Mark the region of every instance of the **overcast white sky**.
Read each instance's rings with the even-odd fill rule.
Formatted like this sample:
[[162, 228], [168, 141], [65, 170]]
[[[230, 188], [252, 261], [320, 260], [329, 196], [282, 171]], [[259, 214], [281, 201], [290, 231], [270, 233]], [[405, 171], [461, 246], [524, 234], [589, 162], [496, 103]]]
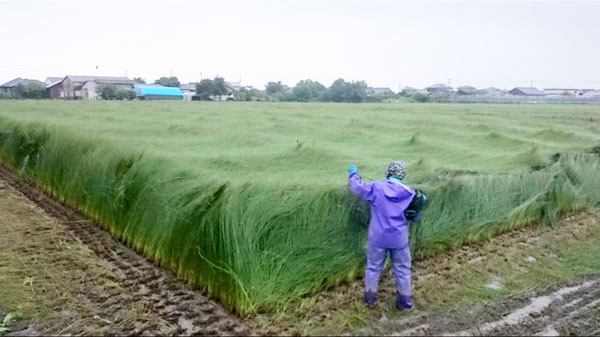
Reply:
[[508, 88], [533, 85], [540, 88], [559, 87], [600, 88], [600, 2], [446, 2], [368, 1], [246, 1], [208, 1], [50, 2], [16, 1], [0, 2], [0, 83], [19, 77], [44, 80], [47, 76], [94, 75], [141, 77], [150, 82], [171, 72], [184, 83], [218, 75], [229, 81], [242, 80], [242, 84], [263, 88], [266, 82], [279, 80], [291, 86], [303, 78], [317, 80], [328, 86], [339, 77], [349, 80], [364, 80], [371, 86], [387, 86], [397, 91], [400, 86], [424, 87], [436, 83]]

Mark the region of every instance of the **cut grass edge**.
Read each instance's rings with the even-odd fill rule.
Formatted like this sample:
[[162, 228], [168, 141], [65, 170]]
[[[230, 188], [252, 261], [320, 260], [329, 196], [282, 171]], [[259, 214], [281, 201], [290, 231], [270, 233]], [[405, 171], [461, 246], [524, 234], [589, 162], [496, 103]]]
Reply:
[[[345, 187], [312, 188], [282, 186], [280, 190], [271, 186], [249, 185], [233, 186], [223, 183], [197, 181], [190, 171], [172, 169], [159, 159], [117, 149], [101, 141], [91, 141], [78, 134], [39, 125], [22, 125], [0, 119], [0, 159], [61, 201], [95, 219], [114, 235], [159, 264], [174, 271], [181, 277], [218, 299], [228, 308], [242, 315], [284, 308], [297, 300], [344, 282], [350, 282], [360, 274], [364, 259], [364, 226], [368, 221], [368, 207], [350, 196]], [[574, 154], [562, 156], [561, 160], [543, 170], [512, 175], [457, 176], [430, 184], [431, 204], [422, 222], [411, 231], [414, 255], [419, 259], [466, 244], [488, 239], [501, 233], [538, 222], [550, 225], [556, 223], [562, 214], [578, 209], [597, 207], [600, 203], [598, 159], [594, 155]], [[321, 242], [325, 236], [334, 240], [326, 243]]]

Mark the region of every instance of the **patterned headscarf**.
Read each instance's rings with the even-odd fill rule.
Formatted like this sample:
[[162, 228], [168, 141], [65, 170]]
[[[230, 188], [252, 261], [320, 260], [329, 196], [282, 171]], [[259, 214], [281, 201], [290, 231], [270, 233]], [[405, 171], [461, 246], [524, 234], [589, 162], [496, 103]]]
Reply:
[[404, 179], [406, 172], [406, 166], [404, 162], [400, 161], [394, 161], [388, 165], [386, 171], [386, 178], [393, 177], [400, 179]]

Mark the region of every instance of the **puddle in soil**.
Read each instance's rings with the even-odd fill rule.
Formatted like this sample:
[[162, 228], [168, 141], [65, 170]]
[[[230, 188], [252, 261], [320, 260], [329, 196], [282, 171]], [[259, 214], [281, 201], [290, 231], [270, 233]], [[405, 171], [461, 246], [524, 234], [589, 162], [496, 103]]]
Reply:
[[501, 289], [502, 288], [502, 284], [501, 283], [502, 279], [496, 276], [495, 276], [491, 282], [485, 285], [485, 287], [490, 289], [497, 290]]
[[189, 335], [193, 334], [194, 330], [194, 324], [192, 320], [189, 320], [183, 317], [179, 317], [178, 319], [178, 323], [181, 328], [185, 330], [186, 334]]
[[462, 331], [458, 332], [452, 335], [468, 336], [474, 334], [479, 334], [477, 335], [485, 334], [499, 327], [518, 324], [519, 322], [533, 314], [542, 312], [545, 309], [554, 301], [562, 299], [564, 296], [569, 294], [591, 286], [599, 282], [600, 281], [589, 281], [577, 286], [563, 288], [549, 295], [532, 298], [530, 304], [514, 311], [501, 320], [484, 324], [475, 329]]
[[392, 333], [392, 336], [408, 336], [413, 335], [417, 333], [421, 333], [428, 329], [430, 325], [428, 324], [422, 324], [422, 325], [396, 333]]
[[560, 333], [551, 326], [550, 326], [538, 334], [535, 335], [537, 336], [560, 336]]

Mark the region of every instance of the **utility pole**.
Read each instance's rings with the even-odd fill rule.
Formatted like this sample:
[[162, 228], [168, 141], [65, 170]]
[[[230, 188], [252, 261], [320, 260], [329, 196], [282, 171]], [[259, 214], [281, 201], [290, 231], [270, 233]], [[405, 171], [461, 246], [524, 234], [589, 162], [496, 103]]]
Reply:
[[533, 80], [530, 80], [530, 87], [533, 88]]
[[172, 77], [172, 69], [170, 69], [170, 77]]

